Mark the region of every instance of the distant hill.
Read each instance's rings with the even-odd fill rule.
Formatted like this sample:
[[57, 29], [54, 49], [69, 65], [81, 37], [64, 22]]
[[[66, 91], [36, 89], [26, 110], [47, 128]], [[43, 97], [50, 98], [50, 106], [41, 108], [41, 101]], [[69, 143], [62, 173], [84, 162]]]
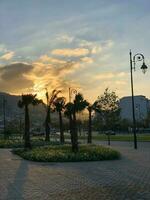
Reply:
[[[23, 123], [24, 119], [24, 109], [19, 108], [17, 104], [18, 102], [21, 98], [21, 96], [17, 95], [12, 95], [7, 93], [1, 92], [0, 93], [0, 124], [3, 124], [3, 103], [4, 99], [6, 103], [5, 105], [6, 117], [6, 121], [11, 121], [15, 119], [16, 120], [20, 121], [20, 119]], [[44, 129], [44, 125], [46, 114], [46, 109], [43, 104], [41, 104], [37, 106], [31, 106], [29, 107], [30, 117], [31, 127], [43, 127]], [[58, 113], [56, 112], [52, 113], [51, 114], [51, 118], [52, 126], [57, 127], [59, 127], [59, 120]], [[86, 120], [88, 118], [88, 114], [85, 112], [86, 113], [81, 113], [77, 115], [77, 118], [82, 118], [82, 120]], [[63, 122], [64, 124], [68, 124], [68, 122], [67, 118], [63, 117]]]
[[[17, 105], [18, 102], [21, 98], [21, 96], [17, 95], [12, 95], [7, 93], [1, 92], [0, 93], [0, 119], [3, 119], [3, 104], [4, 98], [6, 103], [5, 102], [6, 118], [9, 119], [13, 119], [20, 118], [20, 115], [23, 120], [24, 116], [24, 109], [20, 109]], [[46, 112], [45, 107], [41, 104], [37, 106], [30, 106], [29, 109], [31, 122], [33, 122], [33, 121], [40, 124], [44, 123]], [[52, 119], [55, 121], [57, 121], [58, 118], [57, 113], [52, 113]]]
[[20, 109], [18, 108], [17, 103], [19, 100], [20, 98], [21, 100], [21, 96], [11, 95], [7, 93], [1, 92], [0, 93], [0, 116], [2, 116], [3, 112], [3, 103], [5, 99], [5, 105], [6, 115], [7, 117], [11, 117], [17, 115], [19, 112], [20, 114]]
[[[11, 118], [17, 117], [20, 114], [24, 112], [24, 110], [19, 108], [17, 104], [18, 102], [21, 98], [21, 96], [13, 95], [7, 93], [1, 92], [0, 93], [0, 116], [4, 115], [3, 114], [3, 103], [5, 99], [5, 107], [6, 113], [6, 117]], [[31, 115], [34, 115], [38, 117], [38, 115], [44, 115], [45, 113], [45, 109], [43, 105], [39, 105], [37, 106], [30, 106], [30, 111]]]

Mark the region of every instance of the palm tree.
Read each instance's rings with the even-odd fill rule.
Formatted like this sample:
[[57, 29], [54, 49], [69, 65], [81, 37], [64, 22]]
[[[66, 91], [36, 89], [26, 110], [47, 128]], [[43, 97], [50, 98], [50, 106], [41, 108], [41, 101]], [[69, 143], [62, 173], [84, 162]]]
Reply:
[[25, 116], [25, 127], [24, 138], [25, 142], [24, 147], [27, 148], [31, 148], [30, 137], [30, 125], [29, 110], [29, 105], [33, 105], [34, 106], [39, 104], [42, 103], [42, 100], [40, 100], [36, 98], [36, 93], [35, 95], [31, 94], [24, 94], [26, 95], [22, 95], [22, 99], [18, 101], [18, 107], [23, 108], [24, 106]]
[[63, 97], [59, 97], [55, 100], [54, 104], [55, 108], [59, 115], [60, 130], [60, 143], [63, 144], [64, 142], [64, 132], [63, 128], [62, 113], [63, 109], [64, 111], [65, 105], [65, 100], [67, 100]]
[[88, 107], [87, 107], [89, 114], [88, 129], [88, 134], [87, 143], [92, 143], [92, 111], [94, 111], [98, 112], [97, 101], [96, 101], [92, 104], [88, 103]]
[[69, 117], [70, 116], [72, 126], [71, 129], [71, 137], [72, 147], [72, 151], [76, 153], [77, 151], [78, 153], [78, 139], [77, 126], [76, 113], [78, 113], [84, 110], [88, 104], [86, 100], [85, 101], [82, 95], [83, 94], [77, 93], [73, 102], [74, 103], [68, 103], [66, 106], [66, 115], [67, 113]]
[[88, 134], [87, 143], [92, 143], [92, 107], [90, 104], [87, 109], [88, 109], [89, 115], [88, 128]]
[[51, 129], [50, 128], [51, 120], [50, 113], [51, 115], [51, 110], [55, 109], [54, 108], [54, 103], [57, 98], [57, 95], [62, 91], [58, 90], [53, 90], [50, 96], [49, 95], [48, 91], [46, 91], [46, 96], [47, 102], [46, 111], [47, 109], [46, 113], [45, 126], [45, 130], [46, 134], [45, 137], [45, 141], [50, 141], [50, 133]]
[[73, 144], [73, 127], [72, 129], [73, 125], [73, 119], [72, 115], [73, 111], [73, 107], [74, 107], [73, 103], [70, 102], [66, 104], [65, 107], [65, 112], [64, 113], [67, 118], [68, 116], [69, 122], [69, 126], [71, 138], [71, 144]]

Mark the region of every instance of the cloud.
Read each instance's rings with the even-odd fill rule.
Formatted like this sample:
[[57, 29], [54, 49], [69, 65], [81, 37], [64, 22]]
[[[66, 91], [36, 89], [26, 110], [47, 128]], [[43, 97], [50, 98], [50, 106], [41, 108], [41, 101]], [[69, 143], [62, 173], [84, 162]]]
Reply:
[[75, 40], [77, 41], [79, 46], [83, 48], [88, 48], [90, 51], [91, 55], [98, 54], [100, 54], [104, 52], [104, 51], [108, 51], [109, 50], [114, 46], [114, 42], [113, 40], [109, 40], [101, 41], [102, 40], [96, 41], [80, 40]]
[[115, 77], [115, 74], [111, 73], [102, 73], [97, 75], [96, 76], [95, 74], [94, 79], [98, 80], [101, 79], [105, 79], [103, 80], [107, 79], [111, 79]]
[[61, 89], [66, 92], [67, 91], [68, 91], [69, 86], [72, 86], [72, 83], [69, 82], [71, 81], [67, 79], [67, 74], [72, 73], [77, 66], [77, 63], [73, 62], [65, 62], [65, 64], [59, 64], [56, 66], [52, 64], [50, 64], [39, 62], [33, 62], [32, 64], [33, 68], [29, 73], [25, 74], [25, 77], [33, 82], [32, 91], [32, 92], [36, 92], [40, 98], [45, 98], [45, 88], [48, 88], [49, 92], [50, 91], [56, 88], [59, 89]]
[[9, 80], [14, 79], [20, 76], [21, 76], [26, 73], [32, 70], [33, 68], [33, 66], [28, 64], [20, 63], [16, 63], [8, 65], [7, 65], [0, 69], [0, 74], [2, 79], [5, 80]]
[[70, 48], [66, 49], [56, 49], [51, 52], [52, 55], [62, 56], [71, 57], [76, 57], [85, 56], [89, 54], [90, 53], [89, 49], [83, 48], [69, 49]]
[[119, 86], [123, 86], [127, 85], [127, 81], [122, 80], [119, 80], [115, 81], [115, 84]]
[[[82, 86], [85, 90], [89, 90], [94, 87], [96, 91], [97, 86], [95, 87], [99, 79], [100, 79], [105, 81], [111, 79], [109, 78], [115, 75], [108, 74], [104, 77], [100, 76], [94, 76], [94, 73], [97, 68], [99, 64], [98, 58], [104, 56], [111, 47], [111, 41], [89, 41], [73, 37], [75, 36], [69, 36], [65, 34], [56, 38], [57, 42], [56, 46], [50, 47], [54, 49], [52, 50], [50, 49], [46, 50], [47, 54], [37, 56], [33, 58], [30, 65], [26, 63], [20, 63], [16, 65], [12, 64], [8, 66], [4, 66], [0, 72], [0, 90], [4, 90], [8, 92], [15, 93], [30, 92], [37, 93], [39, 97], [44, 99], [45, 95], [45, 87], [50, 91], [55, 88], [64, 90], [63, 95], [68, 96], [67, 92], [69, 87], [73, 87], [77, 88]], [[90, 77], [86, 79], [86, 75], [90, 72]], [[14, 53], [18, 54], [18, 50]], [[61, 46], [61, 48], [57, 47]], [[7, 51], [5, 54], [9, 52]]]
[[107, 72], [103, 73], [97, 74], [96, 75], [92, 77], [96, 80], [104, 80], [116, 78], [122, 78], [127, 76], [127, 73], [123, 72]]
[[[94, 59], [98, 56], [99, 52], [103, 57], [103, 51], [107, 49], [107, 44], [110, 42], [106, 41], [99, 45], [94, 42], [79, 40], [74, 38], [73, 40], [74, 44], [73, 43], [74, 48], [66, 48], [58, 49], [56, 48], [50, 52], [44, 55], [41, 55], [37, 60], [32, 63], [33, 67], [33, 69], [27, 76], [28, 79], [33, 81], [34, 84], [33, 89], [34, 92], [40, 93], [40, 97], [44, 97], [45, 95], [45, 90], [46, 86], [49, 90], [56, 88], [62, 89], [68, 91], [68, 87], [72, 86], [80, 87], [80, 83], [81, 85], [83, 81], [78, 78], [82, 73], [82, 78], [84, 81], [84, 77], [88, 73], [84, 71], [86, 67], [89, 71], [91, 65], [93, 70], [95, 66], [94, 62], [97, 61]], [[90, 78], [88, 81], [91, 80], [95, 81], [101, 79], [105, 80], [116, 76], [108, 73], [106, 78], [106, 74], [99, 76], [93, 77], [92, 73], [90, 74]], [[84, 82], [83, 87], [87, 84], [87, 88], [89, 87], [87, 81], [86, 79], [85, 84]], [[73, 82], [70, 80], [74, 80]], [[122, 75], [123, 77], [123, 72]]]
[[0, 53], [6, 53], [7, 51], [6, 46], [4, 44], [0, 44]]
[[[93, 63], [93, 59], [90, 57], [84, 56], [86, 57], [76, 57], [76, 58], [69, 61], [65, 59], [55, 58], [51, 56], [49, 56], [45, 54], [45, 55], [40, 56], [40, 58], [36, 61], [31, 64], [35, 67], [34, 68], [32, 71], [32, 73], [28, 74], [28, 78], [32, 80], [34, 80], [35, 86], [34, 84], [34, 89], [38, 91], [39, 90], [43, 90], [40, 88], [44, 88], [48, 86], [52, 88], [59, 87], [63, 88], [63, 90], [66, 86], [66, 84], [69, 88], [71, 82], [70, 75], [71, 73], [72, 75], [75, 73], [80, 69], [85, 68], [87, 64], [89, 64]], [[64, 83], [65, 81], [65, 85]]]
[[39, 59], [40, 62], [47, 63], [60, 64], [65, 64], [66, 62], [66, 61], [59, 59], [55, 59], [57, 58], [50, 57], [47, 55], [42, 55]]
[[102, 48], [101, 46], [94, 46], [91, 50], [92, 55], [93, 54], [96, 54], [101, 53], [103, 49]]
[[38, 60], [32, 63], [33, 67], [33, 70], [27, 75], [28, 79], [33, 80], [34, 84], [33, 90], [36, 92], [40, 93], [40, 97], [44, 98], [45, 94], [45, 90], [43, 89], [47, 88], [50, 90], [57, 88], [61, 89], [64, 91], [68, 91], [68, 88], [72, 86], [75, 87], [73, 86], [79, 87], [81, 83], [74, 81], [76, 80], [72, 81], [70, 75], [74, 76], [74, 73], [86, 67], [87, 64], [91, 64], [93, 61], [93, 59], [89, 57], [85, 56], [86, 57], [76, 58], [75, 60], [69, 61], [64, 59], [60, 59], [52, 57], [50, 57], [47, 55], [42, 55]]
[[81, 60], [82, 62], [90, 64], [94, 62], [92, 58], [90, 57], [85, 57], [81, 58]]
[[114, 41], [112, 40], [106, 40], [104, 43], [104, 47], [108, 49], [111, 49], [114, 45]]
[[7, 65], [1, 68], [0, 69], [0, 90], [3, 91], [15, 93], [19, 93], [24, 92], [33, 87], [33, 81], [28, 79], [25, 75], [25, 74], [27, 75], [33, 68], [33, 66], [28, 64], [20, 63], [15, 63], [13, 64]]
[[9, 60], [14, 56], [14, 52], [12, 51], [9, 52], [5, 54], [0, 57], [0, 60]]
[[56, 38], [57, 41], [59, 42], [68, 43], [72, 43], [74, 41], [74, 37], [72, 37], [66, 34], [62, 35], [61, 35]]

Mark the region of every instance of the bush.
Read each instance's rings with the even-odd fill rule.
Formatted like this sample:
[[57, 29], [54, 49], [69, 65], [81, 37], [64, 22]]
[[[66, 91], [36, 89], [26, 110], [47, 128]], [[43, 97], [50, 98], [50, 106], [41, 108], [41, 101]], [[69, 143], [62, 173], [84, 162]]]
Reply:
[[[18, 138], [19, 139], [0, 139], [0, 148], [23, 148], [24, 146], [24, 142], [23, 140]], [[52, 145], [56, 145], [60, 143], [56, 141], [46, 142], [44, 140], [40, 139], [34, 139], [31, 141], [31, 145], [34, 147], [41, 146]]]
[[20, 156], [25, 159], [33, 161], [50, 162], [66, 162], [87, 161], [91, 161], [108, 160], [119, 159], [120, 157], [120, 153], [115, 150], [112, 149], [107, 147], [92, 145], [81, 145], [78, 153], [74, 153], [71, 151], [71, 147], [70, 145], [66, 145], [62, 146], [60, 145], [56, 145], [58, 146], [44, 147], [34, 148], [30, 150], [26, 150], [22, 149], [13, 150], [14, 153]]
[[0, 148], [18, 148], [23, 147], [24, 144], [22, 140], [16, 139], [17, 140], [4, 139], [0, 139]]

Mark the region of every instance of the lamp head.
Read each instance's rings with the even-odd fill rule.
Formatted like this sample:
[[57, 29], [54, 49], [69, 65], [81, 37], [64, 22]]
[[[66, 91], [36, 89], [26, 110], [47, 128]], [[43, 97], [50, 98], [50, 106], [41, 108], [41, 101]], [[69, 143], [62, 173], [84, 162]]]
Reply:
[[143, 63], [141, 67], [142, 72], [145, 74], [147, 70], [148, 67], [146, 65], [144, 61], [143, 62]]

